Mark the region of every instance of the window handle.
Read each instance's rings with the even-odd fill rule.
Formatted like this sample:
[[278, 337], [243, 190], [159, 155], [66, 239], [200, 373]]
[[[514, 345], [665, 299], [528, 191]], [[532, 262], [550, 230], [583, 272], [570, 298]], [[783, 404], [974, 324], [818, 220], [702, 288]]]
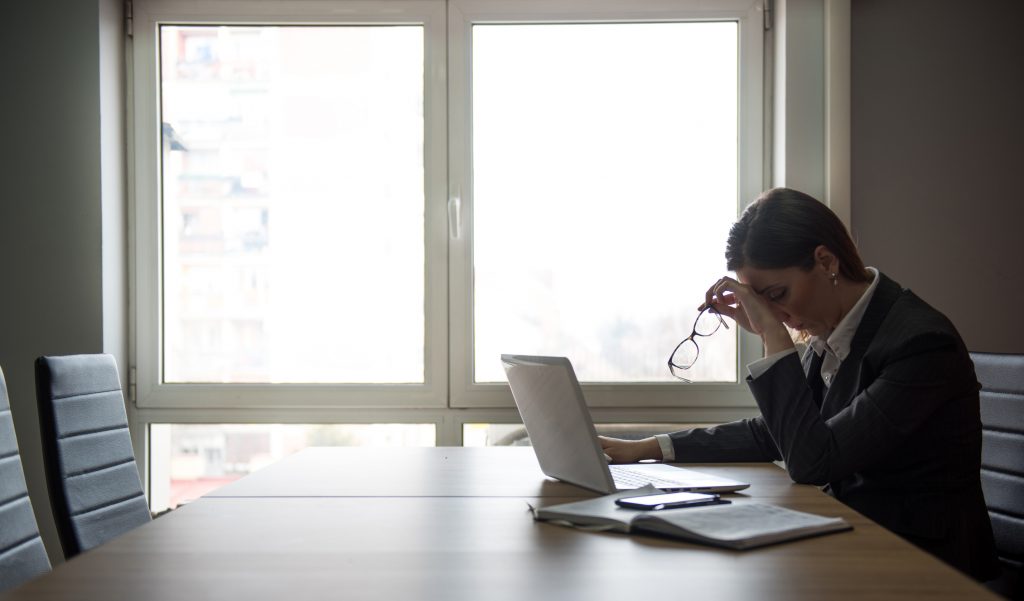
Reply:
[[448, 211], [449, 229], [450, 237], [454, 239], [459, 239], [461, 232], [461, 197], [457, 194], [452, 194], [448, 200]]

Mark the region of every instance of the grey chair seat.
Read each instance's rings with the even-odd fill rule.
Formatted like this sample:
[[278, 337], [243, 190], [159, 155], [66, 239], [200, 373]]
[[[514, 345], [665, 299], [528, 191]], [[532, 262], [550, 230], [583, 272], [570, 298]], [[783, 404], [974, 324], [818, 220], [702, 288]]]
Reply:
[[6, 385], [2, 370], [0, 370], [0, 592], [11, 589], [39, 575], [49, 571], [50, 563], [38, 531], [37, 524], [27, 489], [12, 418]]
[[134, 456], [116, 362], [111, 355], [75, 355], [59, 357], [40, 357], [36, 362], [36, 384], [45, 463], [54, 517], [65, 556], [71, 558], [151, 520]]
[[988, 585], [993, 591], [1012, 599], [1024, 599], [1024, 498], [1024, 355], [981, 353], [970, 353], [982, 388], [980, 395], [983, 432], [981, 481], [993, 529], [998, 556], [1003, 568], [1002, 577]]

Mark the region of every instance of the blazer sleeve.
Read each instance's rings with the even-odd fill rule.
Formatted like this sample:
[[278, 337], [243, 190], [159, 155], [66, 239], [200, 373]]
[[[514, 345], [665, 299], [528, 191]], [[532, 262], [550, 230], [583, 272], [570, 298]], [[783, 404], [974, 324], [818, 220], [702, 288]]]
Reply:
[[708, 428], [700, 428], [670, 433], [669, 437], [673, 445], [676, 461], [697, 463], [704, 462], [751, 462], [774, 461], [782, 458], [762, 417], [755, 417]]
[[[794, 356], [783, 359], [756, 380], [748, 379], [748, 384], [761, 410], [766, 427], [776, 442], [794, 482], [821, 485], [847, 477], [885, 458], [912, 433], [923, 427], [932, 415], [945, 404], [970, 393], [955, 337], [941, 332], [919, 334], [889, 352], [877, 367], [878, 372], [833, 418], [824, 419], [813, 399], [801, 366]], [[862, 364], [858, 368], [869, 371], [876, 368]]]

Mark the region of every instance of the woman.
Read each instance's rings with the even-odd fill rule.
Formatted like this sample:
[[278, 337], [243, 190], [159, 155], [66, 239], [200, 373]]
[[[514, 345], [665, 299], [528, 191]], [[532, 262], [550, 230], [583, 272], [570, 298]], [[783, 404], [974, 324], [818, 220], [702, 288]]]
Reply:
[[[761, 416], [715, 427], [682, 431], [633, 442], [601, 437], [602, 448], [617, 464], [647, 459], [690, 462], [783, 460], [794, 482], [819, 485], [832, 496], [980, 581], [995, 576], [996, 564], [991, 527], [980, 485], [980, 447], [979, 388], [968, 352], [953, 325], [943, 315], [876, 269], [865, 267], [841, 221], [825, 205], [800, 192], [779, 187], [762, 194], [731, 228], [726, 251], [727, 267], [737, 278], [723, 277], [707, 291], [705, 304], [762, 338], [766, 356], [748, 366], [747, 383], [761, 411]], [[789, 329], [811, 339], [801, 360]]]

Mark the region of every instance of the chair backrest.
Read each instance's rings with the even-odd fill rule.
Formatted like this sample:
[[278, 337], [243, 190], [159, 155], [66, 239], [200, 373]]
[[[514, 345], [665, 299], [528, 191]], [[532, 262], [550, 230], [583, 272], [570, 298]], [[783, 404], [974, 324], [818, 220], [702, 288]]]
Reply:
[[15, 433], [4, 375], [0, 369], [0, 592], [13, 588], [50, 569], [50, 563], [38, 531], [37, 524], [27, 489]]
[[71, 558], [151, 520], [134, 456], [116, 363], [112, 355], [74, 355], [70, 356], [41, 357], [36, 360], [36, 383], [44, 456], [53, 514], [65, 556]]
[[981, 414], [983, 433], [981, 479], [985, 497], [993, 527], [998, 555], [1004, 567], [1004, 581], [1014, 590], [1004, 591], [1019, 599], [1021, 592], [1021, 577], [1024, 560], [1024, 355], [985, 353], [970, 353], [981, 385]]

